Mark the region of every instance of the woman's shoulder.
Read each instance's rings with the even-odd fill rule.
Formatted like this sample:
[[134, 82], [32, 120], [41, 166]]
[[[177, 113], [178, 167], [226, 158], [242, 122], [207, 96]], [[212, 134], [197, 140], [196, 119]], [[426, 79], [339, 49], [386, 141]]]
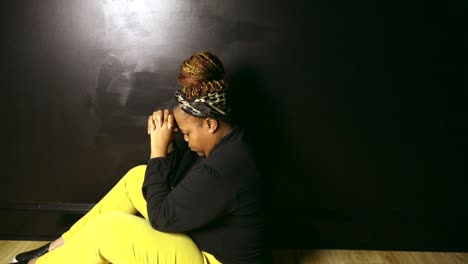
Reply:
[[230, 178], [235, 177], [235, 179], [240, 180], [245, 177], [249, 179], [255, 178], [258, 174], [257, 168], [252, 150], [245, 137], [245, 129], [239, 128], [232, 137], [227, 140], [221, 145], [208, 157], [204, 159], [204, 164], [211, 167], [222, 175], [222, 176]]

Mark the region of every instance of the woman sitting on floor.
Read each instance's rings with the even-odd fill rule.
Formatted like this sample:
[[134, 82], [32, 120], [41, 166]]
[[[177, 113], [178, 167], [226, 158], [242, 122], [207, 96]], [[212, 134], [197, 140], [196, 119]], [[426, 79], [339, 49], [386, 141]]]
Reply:
[[202, 264], [233, 263], [267, 263], [271, 261], [266, 239], [267, 231], [265, 221], [265, 200], [262, 182], [250, 148], [246, 142], [244, 129], [233, 124], [222, 62], [208, 51], [194, 54], [182, 63], [178, 79], [181, 89], [174, 93], [178, 104], [174, 108], [155, 111], [148, 119], [148, 130], [151, 152], [148, 164], [132, 168], [95, 207], [76, 223], [58, 239], [38, 249], [17, 255], [14, 261], [20, 263], [53, 264], [75, 263], [84, 264], [112, 263], [119, 264], [142, 263], [198, 263]]

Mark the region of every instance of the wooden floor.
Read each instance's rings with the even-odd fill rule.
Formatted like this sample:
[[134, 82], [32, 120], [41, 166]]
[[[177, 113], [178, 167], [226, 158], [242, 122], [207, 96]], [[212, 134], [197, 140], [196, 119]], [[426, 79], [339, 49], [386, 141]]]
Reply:
[[[275, 264], [468, 264], [468, 253], [452, 253], [430, 252], [413, 252], [391, 251], [343, 250], [303, 250], [281, 249], [273, 249]], [[43, 241], [0, 241], [0, 264], [10, 263], [15, 254], [33, 249], [35, 249], [47, 243]]]
[[298, 250], [277, 249], [273, 250], [274, 262], [276, 264], [468, 264], [468, 253], [456, 253], [434, 252], [418, 252], [396, 251], [382, 251], [360, 250]]

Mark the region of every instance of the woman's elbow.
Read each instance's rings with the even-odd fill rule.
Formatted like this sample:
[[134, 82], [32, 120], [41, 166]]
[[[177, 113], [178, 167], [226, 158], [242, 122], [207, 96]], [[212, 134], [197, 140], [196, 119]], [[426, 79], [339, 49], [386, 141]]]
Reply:
[[156, 217], [154, 218], [150, 218], [149, 221], [153, 229], [163, 232], [175, 232], [167, 220], [166, 222], [165, 219], [159, 219]]

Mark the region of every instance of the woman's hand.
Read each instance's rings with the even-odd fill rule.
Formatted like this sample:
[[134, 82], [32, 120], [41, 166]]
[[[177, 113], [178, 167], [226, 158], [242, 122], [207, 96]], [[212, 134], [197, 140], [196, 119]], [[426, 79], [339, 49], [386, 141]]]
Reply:
[[153, 114], [149, 116], [148, 121], [148, 125], [147, 130], [151, 140], [151, 154], [150, 158], [165, 157], [167, 153], [172, 152], [172, 141], [176, 132], [178, 131], [174, 117], [169, 111], [168, 109], [164, 109], [164, 111], [160, 110], [153, 112]]

